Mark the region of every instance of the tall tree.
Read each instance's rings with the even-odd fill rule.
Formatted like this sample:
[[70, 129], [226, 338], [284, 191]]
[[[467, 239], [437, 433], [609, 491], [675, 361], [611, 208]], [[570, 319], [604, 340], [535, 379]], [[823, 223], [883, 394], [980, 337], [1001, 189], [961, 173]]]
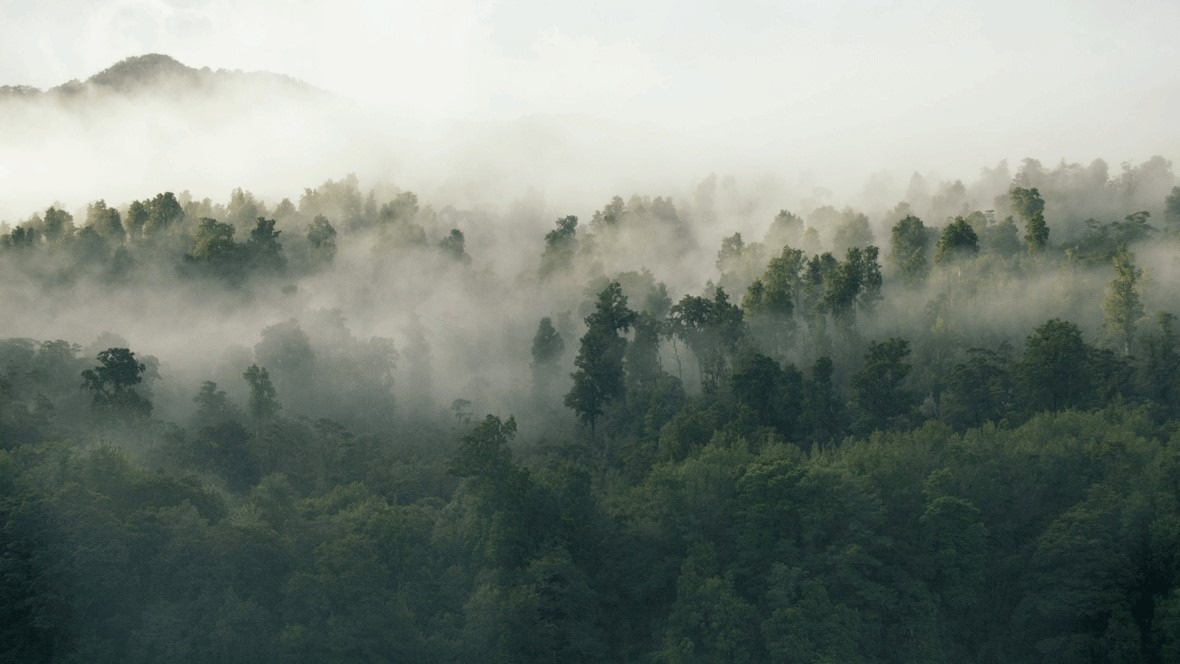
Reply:
[[716, 288], [712, 299], [701, 296], [687, 295], [669, 310], [670, 330], [691, 348], [698, 361], [703, 386], [710, 390], [718, 385], [745, 332], [742, 310], [728, 301], [728, 296], [722, 288]]
[[1166, 232], [1173, 236], [1180, 235], [1180, 186], [1174, 186], [1165, 200], [1165, 206], [1164, 217], [1166, 226]]
[[275, 220], [258, 217], [255, 226], [246, 242], [245, 250], [252, 266], [269, 271], [280, 271], [286, 267], [286, 260], [282, 252], [282, 246], [277, 239], [282, 232], [275, 230]]
[[903, 281], [909, 285], [918, 285], [924, 281], [930, 269], [928, 253], [929, 233], [921, 219], [912, 215], [907, 215], [893, 226], [891, 233], [891, 241], [890, 260], [894, 270], [901, 276]]
[[337, 249], [336, 240], [337, 232], [328, 219], [322, 215], [316, 215], [307, 229], [306, 236], [312, 248], [313, 261], [319, 264], [330, 264], [334, 258]]
[[556, 228], [545, 235], [545, 247], [539, 272], [541, 276], [545, 277], [558, 271], [565, 270], [571, 266], [577, 246], [577, 241], [576, 231], [578, 220], [577, 216], [569, 215], [556, 221]]
[[260, 367], [256, 364], [252, 364], [242, 375], [250, 387], [249, 408], [250, 415], [257, 421], [264, 421], [276, 414], [281, 407], [276, 397], [276, 391], [266, 368]]
[[1103, 303], [1104, 321], [1108, 337], [1120, 347], [1124, 356], [1130, 356], [1138, 320], [1143, 316], [1144, 309], [1139, 297], [1138, 284], [1143, 272], [1134, 265], [1134, 255], [1129, 252], [1126, 245], [1122, 245], [1113, 257], [1114, 278], [1108, 285], [1107, 295]]
[[1024, 239], [1030, 253], [1037, 253], [1043, 251], [1046, 247], [1049, 235], [1049, 230], [1044, 217], [1044, 202], [1037, 188], [1013, 187], [1008, 194], [1013, 209], [1025, 222], [1025, 230]]
[[530, 365], [533, 373], [533, 383], [536, 396], [541, 397], [546, 394], [551, 380], [555, 377], [555, 373], [565, 349], [564, 341], [553, 325], [550, 317], [544, 317], [539, 322], [537, 331], [533, 338], [531, 350], [532, 361]]
[[910, 353], [909, 343], [904, 339], [895, 337], [882, 342], [871, 342], [865, 357], [865, 365], [852, 377], [851, 384], [854, 402], [861, 417], [861, 429], [867, 431], [890, 428], [907, 424], [916, 407], [915, 397], [905, 384], [912, 367], [906, 360]]
[[575, 363], [576, 371], [571, 375], [575, 384], [563, 400], [591, 430], [591, 439], [595, 438], [597, 421], [607, 403], [625, 396], [624, 357], [628, 341], [619, 335], [629, 330], [636, 318], [636, 313], [628, 308], [627, 301], [619, 282], [611, 282], [598, 296], [595, 311], [585, 318], [588, 329], [583, 336]]

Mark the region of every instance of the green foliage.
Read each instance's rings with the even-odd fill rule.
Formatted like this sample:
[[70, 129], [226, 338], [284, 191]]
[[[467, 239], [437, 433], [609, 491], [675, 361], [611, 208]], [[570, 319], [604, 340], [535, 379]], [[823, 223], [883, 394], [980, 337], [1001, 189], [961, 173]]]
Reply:
[[546, 277], [559, 271], [564, 271], [570, 269], [578, 244], [576, 233], [578, 220], [576, 216], [570, 215], [556, 221], [557, 228], [547, 233], [544, 238], [545, 244], [539, 273], [541, 277]]
[[125, 235], [124, 229], [118, 209], [107, 207], [105, 201], [101, 199], [88, 206], [87, 219], [87, 226], [94, 229], [99, 236], [110, 241], [122, 242]]
[[1177, 226], [1180, 226], [1180, 186], [1174, 186], [1165, 201], [1165, 206], [1164, 217], [1169, 227], [1169, 232], [1173, 234], [1177, 233]]
[[269, 374], [266, 368], [260, 367], [256, 364], [252, 364], [242, 375], [250, 387], [249, 413], [254, 420], [262, 421], [274, 416], [281, 407], [276, 397], [276, 390], [270, 379]]
[[210, 218], [202, 218], [199, 223], [193, 238], [193, 245], [187, 255], [190, 259], [207, 263], [216, 270], [237, 269], [241, 256], [241, 250], [234, 240], [235, 228], [230, 224], [222, 223]]
[[337, 232], [328, 219], [322, 215], [316, 215], [306, 230], [306, 237], [312, 248], [314, 260], [317, 264], [330, 264], [334, 259], [337, 249], [336, 239]]
[[1143, 272], [1134, 265], [1134, 258], [1124, 244], [1113, 258], [1115, 277], [1108, 285], [1108, 291], [1103, 303], [1104, 321], [1108, 337], [1117, 344], [1124, 355], [1130, 355], [1135, 337], [1137, 324], [1144, 312], [1138, 290], [1138, 285]]
[[670, 331], [690, 347], [697, 359], [703, 385], [711, 389], [718, 385], [741, 341], [745, 334], [744, 317], [741, 309], [729, 302], [728, 296], [722, 288], [716, 288], [712, 298], [687, 295], [671, 308], [669, 315]]
[[251, 232], [244, 246], [244, 251], [251, 266], [263, 271], [275, 272], [282, 271], [286, 266], [286, 260], [283, 254], [281, 244], [277, 241], [281, 231], [275, 230], [275, 220], [258, 217], [254, 228]]
[[619, 334], [628, 331], [637, 317], [627, 306], [627, 300], [618, 282], [612, 282], [598, 296], [595, 311], [586, 317], [587, 332], [583, 335], [575, 362], [576, 370], [572, 375], [574, 386], [564, 399], [565, 405], [574, 410], [581, 421], [589, 426], [593, 438], [598, 417], [602, 415], [607, 404], [625, 395], [624, 356], [628, 341]]
[[1094, 396], [1094, 378], [1090, 362], [1091, 348], [1084, 342], [1080, 330], [1075, 324], [1053, 318], [1037, 328], [1027, 339], [1023, 355], [1016, 363], [1015, 380], [1023, 409], [1029, 413], [1086, 407]]
[[544, 317], [539, 322], [537, 331], [532, 342], [531, 353], [533, 368], [540, 367], [554, 364], [559, 361], [564, 352], [564, 341], [553, 325], [551, 317]]
[[1046, 247], [1049, 235], [1049, 230], [1043, 214], [1045, 204], [1037, 188], [1013, 187], [1008, 194], [1012, 208], [1017, 214], [1025, 220], [1025, 228], [1024, 241], [1030, 253], [1037, 253], [1043, 251]]
[[947, 263], [961, 258], [972, 257], [977, 254], [979, 250], [977, 234], [968, 222], [962, 217], [956, 217], [953, 222], [944, 229], [937, 244], [936, 263]]
[[121, 415], [145, 417], [151, 414], [152, 403], [133, 388], [143, 382], [142, 374], [146, 371], [146, 365], [135, 358], [135, 354], [126, 348], [109, 348], [98, 353], [97, 358], [101, 365], [82, 372], [83, 388], [93, 393], [92, 405], [94, 409], [107, 411]]
[[882, 342], [871, 342], [865, 357], [865, 364], [851, 379], [853, 402], [857, 407], [861, 419], [858, 428], [868, 431], [906, 426], [916, 407], [915, 397], [905, 385], [912, 367], [904, 361], [910, 354], [909, 342], [900, 338], [892, 338]]
[[[711, 278], [693, 271], [694, 238], [669, 198], [611, 199], [580, 236], [568, 217], [545, 240], [549, 280], [500, 281], [493, 270], [449, 269], [441, 253], [463, 261], [466, 241], [451, 228], [485, 228], [485, 212], [423, 206], [411, 192], [362, 194], [353, 178], [326, 184], [273, 210], [239, 189], [225, 206], [187, 199], [177, 216], [166, 193], [118, 212], [97, 201], [80, 230], [56, 206], [4, 230], [0, 266], [14, 283], [44, 286], [28, 306], [45, 311], [78, 284], [101, 296], [171, 274], [177, 298], [211, 291], [202, 273], [233, 276], [234, 289], [216, 302], [299, 316], [264, 329], [238, 390], [135, 356], [110, 334], [93, 343], [95, 367], [69, 341], [0, 340], [0, 660], [84, 662], [421, 661], [582, 662], [719, 661], [940, 662], [1140, 661], [1155, 664], [1177, 660], [1180, 619], [1180, 337], [1171, 314], [1147, 310], [1172, 302], [1119, 245], [1153, 238], [1146, 212], [1113, 223], [1083, 222], [1150, 207], [1128, 192], [1172, 188], [1171, 172], [1156, 162], [1109, 183], [1102, 164], [1050, 171], [1028, 162], [996, 209], [1043, 222], [1045, 199], [1061, 222], [1059, 247], [1041, 243], [1039, 259], [1021, 258], [1015, 223], [971, 208], [973, 195], [1006, 186], [1006, 170], [977, 189], [955, 182], [913, 192], [914, 208], [960, 216], [944, 234], [942, 261], [962, 250], [978, 257], [939, 293], [922, 291], [931, 234], [905, 205], [895, 208], [889, 271], [882, 275], [875, 246], [859, 246], [865, 219], [855, 211], [818, 207], [806, 235], [800, 218], [781, 212], [762, 245], [725, 230], [718, 273], [699, 295], [673, 294], [626, 249], [643, 244], [685, 261], [667, 277], [673, 288]], [[340, 310], [299, 311], [324, 293], [337, 245], [358, 261], [372, 245], [377, 282], [357, 300], [381, 306], [419, 297], [428, 321], [441, 311], [421, 284], [438, 273], [487, 301], [519, 295], [499, 308], [508, 316], [576, 309], [578, 293], [591, 294], [565, 411], [551, 407], [564, 347], [576, 332], [567, 316], [540, 320], [530, 348], [535, 394], [512, 391], [526, 382], [525, 352], [463, 317], [481, 346], [457, 357], [470, 374], [431, 385], [429, 352], [444, 357], [447, 335], [420, 323], [408, 329], [406, 395], [422, 407], [393, 410], [398, 353], [389, 338], [354, 339]], [[1030, 325], [1011, 294], [1032, 304], [1050, 302], [1078, 320]], [[685, 344], [700, 363], [703, 388], [686, 390], [664, 367], [685, 360]], [[723, 220], [708, 181], [688, 209], [693, 219]], [[1088, 267], [1111, 260], [1116, 272], [1105, 306], [1089, 296], [1098, 277]], [[841, 228], [842, 258], [818, 250], [819, 227]], [[302, 230], [286, 268], [279, 232]], [[472, 421], [471, 410], [486, 405], [518, 414]], [[400, 264], [439, 269], [401, 280]], [[1162, 237], [1150, 252], [1166, 257], [1172, 238]], [[207, 375], [224, 381], [224, 362], [213, 361]], [[870, 343], [868, 332], [904, 335]], [[453, 408], [433, 408], [434, 391]]]
[[890, 259], [893, 268], [908, 285], [920, 285], [929, 273], [930, 267], [928, 255], [929, 233], [921, 219], [911, 215], [907, 215], [893, 226], [891, 233], [891, 242]]
[[1011, 349], [1004, 347], [999, 352], [981, 348], [972, 348], [967, 351], [967, 361], [954, 365], [947, 379], [941, 403], [941, 416], [948, 423], [960, 430], [971, 427], [977, 427], [989, 422], [1000, 422], [1013, 408], [1013, 384], [1011, 362], [1007, 352]]

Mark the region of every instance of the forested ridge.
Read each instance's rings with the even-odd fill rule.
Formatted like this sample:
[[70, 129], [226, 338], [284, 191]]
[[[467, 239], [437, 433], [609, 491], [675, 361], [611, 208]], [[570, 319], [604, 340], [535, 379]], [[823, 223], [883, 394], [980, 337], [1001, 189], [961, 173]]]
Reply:
[[0, 339], [0, 660], [26, 662], [1180, 662], [1180, 295], [1180, 190], [1170, 163], [1158, 157], [1112, 175], [1105, 163], [985, 168], [978, 182], [911, 180], [902, 203], [865, 211], [837, 206], [823, 193], [771, 215], [735, 182], [709, 177], [688, 197], [615, 197], [583, 219], [524, 203], [505, 212], [432, 205], [389, 185], [365, 190], [350, 176], [270, 206], [240, 188], [224, 204], [171, 192], [69, 212], [58, 204], [0, 229], [0, 330], [59, 330], [53, 335]]

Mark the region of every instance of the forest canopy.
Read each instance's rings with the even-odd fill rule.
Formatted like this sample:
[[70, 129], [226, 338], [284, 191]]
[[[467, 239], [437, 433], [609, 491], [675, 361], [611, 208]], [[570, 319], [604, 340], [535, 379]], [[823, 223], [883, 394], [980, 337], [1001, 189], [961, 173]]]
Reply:
[[504, 211], [450, 206], [383, 183], [364, 189], [352, 175], [270, 204], [239, 187], [223, 203], [165, 190], [128, 202], [97, 200], [76, 211], [56, 204], [0, 228], [0, 493], [0, 660], [36, 662], [380, 661], [601, 662], [1167, 662], [1180, 660], [1180, 300], [1180, 188], [1170, 162], [1158, 156], [1112, 176], [1105, 162], [985, 168], [978, 182], [911, 180], [903, 200], [858, 210], [818, 193], [788, 210], [729, 179], [705, 178], [690, 196], [620, 194], [580, 216], [524, 202]]

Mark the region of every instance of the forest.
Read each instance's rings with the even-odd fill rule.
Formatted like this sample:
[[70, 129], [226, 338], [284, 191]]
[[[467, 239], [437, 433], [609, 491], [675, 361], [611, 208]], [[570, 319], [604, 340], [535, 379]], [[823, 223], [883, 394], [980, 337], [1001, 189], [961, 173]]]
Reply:
[[1180, 188], [1169, 161], [1157, 156], [1140, 164], [1001, 162], [969, 182], [913, 175], [901, 200], [868, 195], [854, 208], [819, 188], [792, 202], [727, 177], [710, 176], [678, 195], [619, 194], [592, 211], [552, 211], [551, 204], [525, 198], [504, 209], [426, 201], [393, 185], [342, 177], [271, 204], [240, 188], [224, 202], [168, 191], [72, 209], [58, 203], [0, 226], [0, 660], [15, 662], [1047, 662], [1180, 662], [1180, 649], [1180, 227]]

